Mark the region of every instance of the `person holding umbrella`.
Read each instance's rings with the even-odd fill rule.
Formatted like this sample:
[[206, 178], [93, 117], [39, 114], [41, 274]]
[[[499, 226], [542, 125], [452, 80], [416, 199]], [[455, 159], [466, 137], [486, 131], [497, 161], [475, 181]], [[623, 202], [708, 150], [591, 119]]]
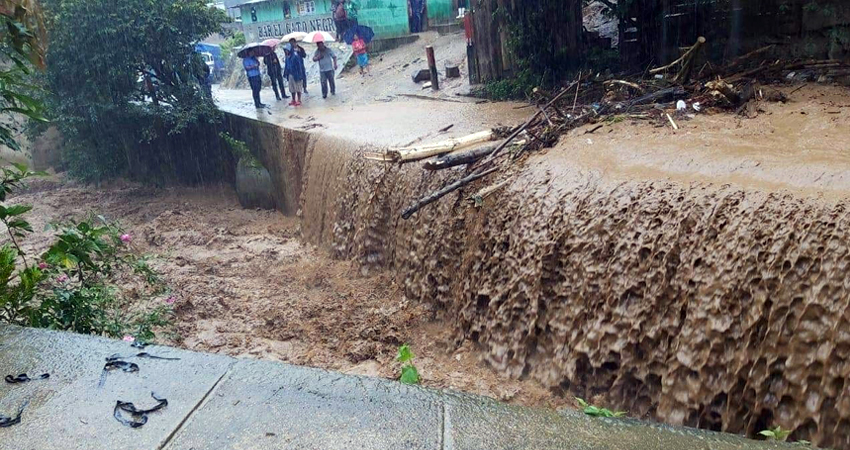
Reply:
[[285, 44], [284, 49], [286, 56], [284, 75], [289, 81], [289, 87], [293, 100], [288, 104], [291, 106], [301, 106], [301, 93], [303, 89], [303, 83], [306, 78], [306, 72], [303, 60], [296, 50], [294, 50], [291, 44]]
[[313, 56], [312, 60], [318, 63], [320, 71], [320, 79], [323, 98], [327, 98], [328, 92], [328, 85], [330, 85], [330, 93], [335, 96], [335, 82], [334, 78], [337, 67], [337, 58], [334, 52], [324, 44], [325, 39], [319, 33], [314, 41], [317, 45], [317, 49]]
[[256, 108], [263, 108], [267, 106], [261, 103], [260, 94], [262, 83], [259, 60], [257, 58], [257, 52], [255, 49], [251, 49], [245, 53], [247, 54], [243, 59], [243, 66], [246, 71], [249, 83], [251, 87], [254, 103]]
[[264, 57], [264, 60], [271, 83], [274, 92], [277, 100], [280, 101], [284, 98], [290, 98], [286, 95], [282, 73], [283, 71], [281, 64], [276, 52], [273, 51]]

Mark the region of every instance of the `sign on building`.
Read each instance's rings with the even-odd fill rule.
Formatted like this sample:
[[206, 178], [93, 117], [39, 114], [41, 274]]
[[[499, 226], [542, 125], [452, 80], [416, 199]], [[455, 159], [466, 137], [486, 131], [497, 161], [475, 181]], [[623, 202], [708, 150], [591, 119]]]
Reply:
[[323, 31], [334, 33], [336, 29], [331, 13], [326, 15], [314, 15], [281, 21], [275, 22], [249, 23], [243, 24], [244, 30], [246, 37], [249, 41], [261, 41], [270, 38], [279, 38], [282, 36], [295, 31], [307, 32], [318, 31]]

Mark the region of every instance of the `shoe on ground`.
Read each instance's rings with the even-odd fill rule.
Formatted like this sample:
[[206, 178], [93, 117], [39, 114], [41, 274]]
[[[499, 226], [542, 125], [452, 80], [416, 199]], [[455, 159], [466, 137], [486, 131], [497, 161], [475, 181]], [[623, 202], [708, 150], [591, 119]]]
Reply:
[[295, 106], [301, 106], [302, 104], [300, 101], [298, 102], [297, 103], [296, 101]]
[[287, 105], [292, 106], [296, 106], [299, 104], [293, 100], [294, 101], [292, 101]]

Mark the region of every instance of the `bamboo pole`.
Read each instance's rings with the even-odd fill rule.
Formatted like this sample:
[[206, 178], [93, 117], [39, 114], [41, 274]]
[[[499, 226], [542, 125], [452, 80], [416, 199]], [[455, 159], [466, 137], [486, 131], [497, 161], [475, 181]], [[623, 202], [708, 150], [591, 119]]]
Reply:
[[423, 159], [463, 149], [481, 143], [493, 140], [496, 136], [492, 130], [488, 130], [461, 137], [439, 142], [431, 144], [420, 145], [409, 147], [397, 148], [388, 150], [387, 154], [391, 157], [393, 161], [404, 163]]

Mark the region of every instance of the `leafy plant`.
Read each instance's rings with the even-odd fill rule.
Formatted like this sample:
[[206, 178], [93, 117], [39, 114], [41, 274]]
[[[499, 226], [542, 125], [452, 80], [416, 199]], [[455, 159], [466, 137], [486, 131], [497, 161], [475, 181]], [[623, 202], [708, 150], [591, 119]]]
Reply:
[[403, 364], [399, 380], [405, 384], [419, 384], [421, 380], [419, 373], [417, 369], [412, 362], [415, 356], [410, 348], [409, 344], [405, 344], [399, 347], [396, 361]]
[[625, 416], [627, 412], [621, 411], [612, 411], [606, 408], [603, 408], [592, 405], [580, 398], [576, 397], [575, 399], [586, 415], [594, 417], [616, 418]]
[[[25, 81], [32, 72], [32, 68], [42, 68], [44, 61], [44, 45], [45, 40], [43, 18], [39, 4], [33, 0], [1, 0], [0, 5], [0, 26], [5, 31], [1, 37], [0, 54], [2, 61], [2, 69], [0, 69], [0, 113], [7, 116], [15, 114], [40, 122], [45, 122], [42, 103], [29, 93], [35, 88]], [[0, 120], [0, 144], [16, 151], [21, 150], [16, 138], [15, 120]]]
[[237, 160], [252, 168], [263, 168], [262, 163], [253, 155], [245, 142], [234, 138], [226, 132], [219, 132], [220, 137], [231, 151]]
[[220, 121], [220, 113], [211, 99], [207, 97], [201, 84], [206, 77], [194, 56], [194, 44], [212, 34], [222, 32], [221, 24], [228, 20], [225, 14], [202, 0], [124, 0], [44, 0], [51, 32], [47, 61], [46, 79], [48, 115], [57, 125], [65, 140], [65, 159], [71, 174], [85, 181], [97, 182], [126, 172], [135, 159], [148, 162], [155, 157], [143, 151], [145, 145], [163, 136], [173, 136], [197, 131]]
[[760, 430], [759, 435], [764, 436], [768, 440], [785, 441], [791, 433], [791, 430], [782, 429], [781, 426], [777, 426], [761, 431]]
[[53, 225], [47, 228], [56, 231], [55, 243], [42, 255], [36, 267], [31, 267], [19, 242], [33, 229], [23, 216], [33, 208], [28, 205], [8, 205], [4, 203], [13, 190], [22, 186], [23, 180], [38, 174], [19, 165], [0, 169], [0, 221], [6, 225], [10, 243], [0, 247], [0, 320], [20, 325], [67, 330], [116, 337], [131, 335], [147, 341], [154, 340], [154, 328], [169, 325], [173, 296], [154, 307], [131, 307], [130, 302], [122, 296], [118, 285], [136, 283], [146, 287], [139, 290], [152, 297], [164, 292], [165, 288], [155, 270], [148, 265], [147, 258], [138, 255], [130, 246], [131, 236], [99, 215], [82, 221]]
[[243, 32], [237, 32], [230, 36], [221, 44], [222, 55], [227, 61], [233, 56], [232, 53], [236, 47], [240, 47], [246, 44], [246, 38]]
[[[25, 254], [18, 241], [24, 237], [26, 232], [32, 232], [32, 226], [23, 218], [24, 214], [33, 208], [29, 205], [12, 205], [0, 204], [0, 220], [6, 227], [11, 242], [0, 247], [0, 319], [17, 324], [25, 324], [32, 320], [36, 313], [32, 305], [38, 284], [42, 281], [43, 275], [38, 268], [29, 266]], [[20, 187], [24, 180], [37, 174], [30, 171], [23, 165], [15, 165], [10, 168], [1, 168], [2, 177], [0, 181], [0, 202], [5, 203], [8, 195], [16, 188]], [[19, 257], [24, 267], [23, 271], [17, 269], [17, 262]]]

